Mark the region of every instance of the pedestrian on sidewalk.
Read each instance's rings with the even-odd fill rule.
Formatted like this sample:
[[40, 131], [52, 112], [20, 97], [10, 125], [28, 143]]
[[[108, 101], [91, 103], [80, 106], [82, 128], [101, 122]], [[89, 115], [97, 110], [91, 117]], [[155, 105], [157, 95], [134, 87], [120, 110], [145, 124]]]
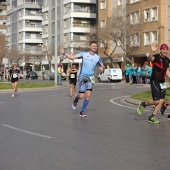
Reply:
[[130, 75], [131, 69], [130, 64], [126, 64], [125, 73], [125, 74], [126, 83], [128, 83], [130, 82], [129, 78], [130, 80]]
[[76, 55], [71, 55], [65, 52], [64, 49], [60, 49], [60, 54], [62, 54], [66, 56], [68, 58], [72, 60], [77, 59], [82, 59], [82, 65], [80, 74], [78, 78], [79, 93], [75, 98], [72, 105], [72, 108], [75, 109], [77, 108], [78, 101], [84, 97], [85, 97], [82, 108], [80, 113], [80, 117], [87, 117], [86, 113], [85, 115], [85, 110], [89, 102], [93, 87], [94, 81], [95, 81], [94, 72], [97, 65], [99, 65], [100, 72], [101, 71], [103, 71], [104, 67], [103, 63], [100, 57], [96, 54], [97, 48], [97, 42], [95, 41], [91, 41], [89, 44], [89, 51], [87, 52], [82, 52]]
[[59, 63], [57, 66], [57, 85], [62, 85], [61, 82], [61, 77], [62, 69], [62, 65]]
[[8, 71], [7, 76], [7, 78], [9, 78], [12, 84], [12, 90], [13, 88], [12, 93], [12, 97], [14, 97], [15, 93], [17, 90], [17, 86], [20, 76], [20, 72], [17, 68], [17, 66], [15, 63], [12, 67], [12, 69]]
[[167, 53], [169, 49], [168, 45], [166, 44], [162, 44], [160, 48], [160, 52], [159, 54], [155, 54], [158, 48], [157, 44], [152, 44], [151, 47], [151, 51], [148, 57], [148, 60], [152, 62], [153, 68], [152, 74], [151, 77], [151, 83], [150, 81], [151, 87], [152, 97], [153, 99], [146, 102], [141, 102], [137, 110], [137, 112], [140, 116], [142, 114], [146, 106], [152, 105], [156, 105], [155, 106], [153, 113], [149, 117], [148, 122], [151, 123], [160, 123], [160, 121], [155, 118], [157, 114], [164, 102], [164, 100], [166, 93], [166, 87], [165, 78], [166, 74], [170, 79], [170, 74], [169, 65], [170, 61], [168, 57], [167, 58]]

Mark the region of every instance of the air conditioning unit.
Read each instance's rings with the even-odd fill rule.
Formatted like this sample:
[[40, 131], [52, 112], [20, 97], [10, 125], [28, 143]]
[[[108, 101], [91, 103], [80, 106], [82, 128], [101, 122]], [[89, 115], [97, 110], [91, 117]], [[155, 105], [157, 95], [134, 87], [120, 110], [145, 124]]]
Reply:
[[38, 33], [41, 35], [42, 35], [42, 32]]
[[31, 21], [27, 20], [26, 19], [26, 23], [29, 23]]
[[38, 44], [39, 47], [43, 46], [41, 45], [43, 44]]

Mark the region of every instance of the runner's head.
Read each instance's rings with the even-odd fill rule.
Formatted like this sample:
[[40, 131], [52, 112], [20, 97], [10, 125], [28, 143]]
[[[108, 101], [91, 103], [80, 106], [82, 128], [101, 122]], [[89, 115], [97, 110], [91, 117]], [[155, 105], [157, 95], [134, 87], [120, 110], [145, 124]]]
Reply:
[[72, 69], [76, 69], [76, 65], [74, 63], [72, 66]]
[[17, 69], [17, 65], [15, 64], [13, 64], [12, 67], [13, 70], [16, 70]]
[[90, 41], [89, 46], [90, 51], [94, 53], [97, 51], [97, 42], [95, 41]]
[[160, 47], [160, 53], [164, 56], [166, 56], [169, 49], [168, 45], [166, 44], [162, 44]]

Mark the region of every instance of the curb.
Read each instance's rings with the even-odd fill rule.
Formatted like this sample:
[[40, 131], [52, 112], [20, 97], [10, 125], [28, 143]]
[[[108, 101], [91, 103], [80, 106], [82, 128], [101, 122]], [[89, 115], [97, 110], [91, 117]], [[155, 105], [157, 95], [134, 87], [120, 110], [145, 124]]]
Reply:
[[[48, 90], [63, 89], [67, 88], [67, 86], [53, 86], [51, 87], [34, 88], [19, 88], [20, 93], [21, 92], [32, 91], [37, 91]], [[1, 90], [0, 89], [0, 93], [11, 93], [12, 89], [11, 87], [11, 89]]]
[[[130, 97], [126, 98], [125, 97], [124, 101], [130, 104], [132, 104], [136, 106], [140, 106], [139, 105], [141, 101], [134, 99]], [[170, 112], [170, 106], [168, 106], [166, 110], [169, 112]]]

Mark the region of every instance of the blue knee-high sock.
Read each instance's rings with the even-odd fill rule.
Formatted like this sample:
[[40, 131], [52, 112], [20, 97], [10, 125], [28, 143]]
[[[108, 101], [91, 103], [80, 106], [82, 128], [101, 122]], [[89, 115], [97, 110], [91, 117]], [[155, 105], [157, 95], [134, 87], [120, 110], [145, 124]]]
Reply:
[[89, 102], [89, 100], [84, 99], [83, 106], [82, 107], [82, 111], [86, 111], [85, 110]]
[[75, 97], [74, 102], [78, 102], [79, 98], [77, 97], [79, 96]]

